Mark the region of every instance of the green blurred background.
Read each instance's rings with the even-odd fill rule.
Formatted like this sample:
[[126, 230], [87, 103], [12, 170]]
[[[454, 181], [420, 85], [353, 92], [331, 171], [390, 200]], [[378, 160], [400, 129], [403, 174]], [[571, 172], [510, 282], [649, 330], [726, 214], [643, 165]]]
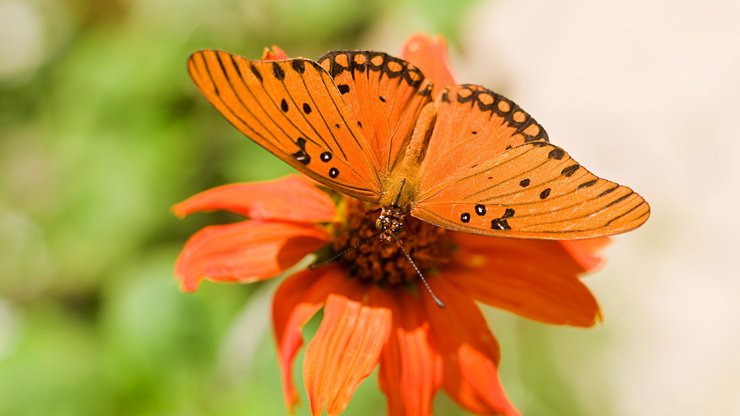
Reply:
[[[317, 57], [334, 48], [375, 48], [398, 53], [403, 40], [414, 31], [440, 33], [451, 43], [453, 65], [466, 78], [514, 96], [542, 121], [553, 140], [579, 155], [593, 155], [589, 166], [603, 163], [606, 176], [634, 184], [653, 203], [654, 215], [642, 235], [618, 240], [609, 252], [615, 265], [589, 280], [606, 310], [606, 324], [589, 331], [548, 327], [486, 309], [503, 349], [502, 378], [512, 400], [525, 415], [693, 414], [719, 402], [690, 384], [673, 384], [670, 371], [691, 349], [666, 359], [663, 353], [682, 341], [683, 328], [671, 320], [669, 313], [680, 304], [686, 311], [691, 285], [665, 298], [664, 286], [640, 288], [648, 275], [673, 277], [665, 265], [683, 256], [655, 248], [667, 244], [673, 223], [686, 223], [681, 211], [661, 220], [659, 207], [683, 205], [670, 196], [670, 181], [644, 179], [660, 158], [659, 148], [647, 148], [645, 158], [633, 158], [630, 167], [609, 164], [614, 149], [633, 149], [645, 142], [634, 132], [654, 122], [640, 119], [621, 119], [610, 127], [608, 114], [615, 105], [608, 92], [568, 87], [574, 101], [608, 108], [601, 113], [607, 128], [626, 138], [603, 147], [590, 136], [581, 141], [567, 129], [583, 108], [557, 104], [558, 90], [529, 87], [536, 78], [573, 86], [580, 84], [584, 74], [593, 74], [598, 85], [613, 83], [617, 90], [631, 85], [630, 76], [677, 79], [666, 64], [638, 55], [642, 38], [623, 34], [634, 31], [676, 47], [676, 57], [689, 45], [670, 32], [695, 19], [718, 25], [715, 16], [695, 16], [690, 9], [670, 16], [666, 29], [655, 29], [654, 21], [632, 21], [642, 15], [664, 17], [664, 9], [614, 5], [613, 11], [565, 1], [561, 7], [530, 1], [518, 9], [515, 1], [329, 0], [0, 0], [0, 415], [260, 415], [285, 413], [269, 320], [269, 304], [276, 282], [243, 286], [206, 283], [194, 294], [180, 293], [171, 270], [177, 254], [188, 236], [205, 225], [236, 218], [221, 214], [198, 215], [180, 222], [169, 208], [175, 203], [201, 190], [231, 182], [270, 179], [291, 171], [237, 132], [198, 93], [186, 74], [185, 61], [192, 50], [218, 48], [258, 58], [263, 47], [278, 44], [293, 56]], [[643, 62], [640, 72], [624, 63], [618, 74], [588, 70], [594, 50], [579, 45], [582, 33], [571, 26], [590, 21], [589, 12], [610, 23], [617, 19], [612, 28], [592, 28], [595, 33], [612, 30], [619, 41], [631, 43], [605, 59], [609, 62]], [[348, 409], [346, 415], [382, 414], [385, 404], [374, 375], [363, 384]], [[556, 43], [553, 30], [580, 60], [560, 61], [560, 66], [576, 70], [562, 81], [542, 58]], [[737, 308], [712, 310], [691, 320], [672, 317], [696, 331], [714, 316], [732, 316]], [[670, 83], [636, 92], [670, 105]], [[724, 283], [695, 306], [696, 311], [723, 300]], [[455, 414], [460, 411], [441, 394], [435, 404], [439, 415]], [[726, 37], [724, 32], [699, 39], [698, 50]], [[658, 297], [669, 303], [655, 310], [626, 303], [652, 303]], [[699, 96], [693, 108], [702, 108], [713, 96]], [[699, 380], [717, 380], [725, 375], [701, 374]], [[727, 371], [740, 369], [731, 355]], [[663, 337], [656, 328], [677, 328]], [[305, 396], [298, 414], [308, 414]], [[616, 152], [626, 160], [635, 151]], [[717, 407], [720, 414], [738, 403]]]

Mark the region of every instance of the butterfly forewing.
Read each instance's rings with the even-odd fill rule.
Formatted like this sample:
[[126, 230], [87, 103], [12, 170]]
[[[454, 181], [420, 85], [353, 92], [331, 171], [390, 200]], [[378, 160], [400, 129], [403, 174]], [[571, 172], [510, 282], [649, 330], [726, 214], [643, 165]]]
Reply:
[[520, 238], [558, 239], [589, 238], [620, 233], [636, 228], [649, 217], [649, 207], [643, 198], [628, 188], [597, 177], [578, 164], [562, 149], [544, 142], [533, 142], [523, 144], [505, 151], [494, 159], [474, 166], [466, 166], [456, 171], [448, 181], [422, 190], [411, 213], [415, 217], [450, 229], [487, 235]]
[[366, 51], [332, 51], [319, 59], [319, 64], [330, 73], [350, 113], [358, 122], [358, 126], [369, 143], [381, 177], [386, 176], [398, 160], [406, 147], [422, 107], [431, 100], [431, 85], [417, 68], [405, 61], [380, 52]]
[[341, 94], [328, 73], [315, 62], [301, 58], [281, 61], [253, 61], [221, 51], [206, 50], [194, 53], [189, 59], [188, 68], [191, 76], [204, 95], [233, 125], [250, 138], [300, 171], [332, 188], [358, 198], [373, 202], [379, 199], [380, 183], [370, 147], [342, 100]]
[[422, 188], [427, 188], [446, 180], [457, 171], [494, 159], [506, 150], [527, 142], [548, 140], [545, 130], [530, 115], [509, 99], [481, 86], [465, 84], [446, 87], [435, 101], [437, 117], [423, 164], [420, 176]]

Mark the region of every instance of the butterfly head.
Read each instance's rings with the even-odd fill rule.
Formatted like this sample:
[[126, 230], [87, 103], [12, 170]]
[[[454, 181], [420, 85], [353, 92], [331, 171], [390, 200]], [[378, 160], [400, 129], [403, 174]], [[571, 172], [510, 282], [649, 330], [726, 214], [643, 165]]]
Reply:
[[376, 228], [380, 232], [379, 237], [383, 242], [389, 243], [394, 241], [393, 236], [400, 232], [403, 227], [405, 215], [400, 208], [393, 206], [383, 207], [379, 216], [375, 223]]

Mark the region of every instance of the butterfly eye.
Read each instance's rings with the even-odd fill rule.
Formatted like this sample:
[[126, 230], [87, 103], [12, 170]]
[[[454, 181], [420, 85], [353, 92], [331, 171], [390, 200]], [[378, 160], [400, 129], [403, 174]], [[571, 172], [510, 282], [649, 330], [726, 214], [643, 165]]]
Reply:
[[383, 226], [383, 221], [380, 219], [382, 218], [378, 218], [375, 223], [375, 227], [379, 230], [382, 230]]
[[401, 230], [402, 224], [402, 223], [398, 221], [393, 221], [391, 224], [391, 232], [396, 233]]

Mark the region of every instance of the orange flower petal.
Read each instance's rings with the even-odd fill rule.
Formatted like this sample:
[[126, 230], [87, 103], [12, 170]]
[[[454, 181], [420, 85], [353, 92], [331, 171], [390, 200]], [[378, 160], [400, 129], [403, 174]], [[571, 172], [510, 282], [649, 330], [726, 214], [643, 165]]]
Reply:
[[581, 240], [559, 241], [563, 246], [571, 255], [586, 271], [590, 271], [596, 268], [602, 263], [603, 259], [597, 253], [612, 242], [608, 237], [598, 238]]
[[333, 220], [336, 211], [334, 203], [328, 195], [310, 184], [298, 175], [289, 175], [279, 179], [268, 181], [232, 184], [216, 187], [197, 194], [174, 206], [172, 211], [181, 218], [194, 212], [205, 211], [225, 210], [248, 217], [256, 219], [273, 219], [302, 222], [328, 222]]
[[301, 329], [324, 304], [327, 296], [332, 293], [336, 293], [349, 295], [357, 290], [357, 279], [350, 279], [342, 269], [336, 266], [329, 266], [314, 270], [304, 270], [289, 277], [281, 284], [275, 294], [273, 304], [273, 326], [278, 349], [279, 363], [281, 368], [284, 394], [287, 406], [291, 412], [298, 401], [292, 375], [293, 362], [298, 351], [303, 344]]
[[288, 59], [288, 55], [279, 46], [273, 45], [269, 48], [263, 48], [263, 54], [261, 58], [263, 60], [279, 60]]
[[587, 269], [580, 264], [563, 245], [562, 241], [500, 238], [454, 232], [451, 236], [460, 249], [455, 251], [455, 263], [471, 267], [482, 266], [481, 259], [489, 259], [493, 257], [505, 258], [510, 262], [530, 264], [543, 261], [548, 267], [556, 268], [564, 274], [573, 275], [584, 273]]
[[313, 415], [321, 415], [325, 407], [328, 415], [336, 415], [343, 411], [360, 382], [370, 374], [378, 363], [380, 353], [388, 338], [391, 326], [391, 312], [388, 308], [369, 306], [343, 296], [332, 294], [327, 299], [323, 319], [317, 332], [307, 347], [304, 358], [304, 379]]
[[247, 283], [272, 277], [277, 275], [326, 243], [328, 236], [326, 232], [314, 225], [295, 223], [265, 222], [254, 220], [231, 224], [207, 227], [194, 234], [186, 243], [176, 262], [175, 270], [184, 291], [195, 291], [202, 279], [224, 282], [236, 282]]
[[490, 305], [505, 309], [531, 319], [547, 323], [587, 327], [593, 325], [601, 319], [600, 309], [594, 297], [587, 287], [579, 280], [578, 275], [586, 270], [559, 241], [512, 240], [488, 238], [488, 246], [478, 245], [480, 237], [457, 234], [455, 238], [461, 248], [455, 254], [455, 263], [459, 266], [449, 268], [445, 272], [452, 282], [467, 291], [476, 299]]
[[450, 278], [457, 285], [466, 290], [477, 300], [496, 307], [508, 310], [525, 317], [545, 323], [586, 327], [592, 326], [601, 319], [599, 307], [595, 299], [587, 287], [577, 279], [559, 275], [556, 270], [516, 263], [494, 258], [490, 261], [485, 269], [468, 269], [462, 268], [446, 271], [445, 276]]
[[440, 309], [419, 284], [420, 295], [431, 326], [434, 341], [444, 361], [444, 390], [462, 406], [475, 413], [514, 415], [518, 414], [509, 401], [501, 385], [498, 375], [499, 349], [496, 341], [478, 307], [467, 293], [451, 284], [447, 278], [434, 277], [429, 280], [436, 293], [447, 305]]
[[441, 358], [432, 345], [429, 324], [421, 304], [418, 299], [412, 296], [405, 290], [396, 290], [393, 297], [385, 290], [377, 289], [375, 293], [384, 297], [377, 304], [385, 305], [392, 311], [393, 327], [380, 359], [379, 383], [388, 400], [388, 414], [392, 416], [412, 415], [431, 415], [433, 398], [441, 385], [442, 377], [442, 363]]
[[413, 35], [407, 40], [403, 46], [401, 57], [419, 68], [422, 72], [433, 84], [432, 96], [435, 97], [447, 86], [455, 84], [448, 59], [446, 42], [443, 37], [439, 36], [429, 37], [428, 35], [419, 33]]

